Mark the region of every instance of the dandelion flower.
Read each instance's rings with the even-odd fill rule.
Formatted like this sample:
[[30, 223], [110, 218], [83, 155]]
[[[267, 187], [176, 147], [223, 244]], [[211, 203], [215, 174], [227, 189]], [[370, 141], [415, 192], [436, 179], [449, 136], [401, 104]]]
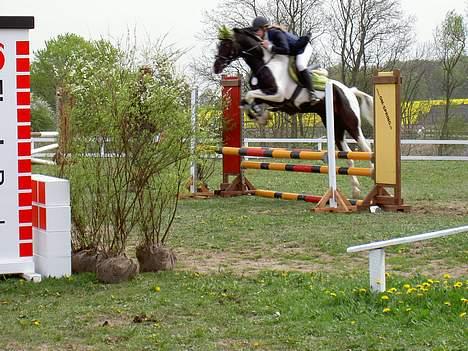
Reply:
[[405, 311], [407, 312], [409, 312], [413, 309], [409, 308], [406, 308]]
[[162, 289], [158, 286], [156, 286], [153, 288], [155, 292], [160, 292], [161, 290]]
[[387, 307], [383, 309], [383, 313], [388, 313], [392, 310], [391, 309]]
[[32, 321], [33, 325], [38, 326], [40, 326], [41, 322], [38, 320], [34, 320]]
[[395, 293], [397, 290], [397, 289], [393, 287], [393, 288], [388, 289], [387, 292], [393, 294], [391, 293]]
[[360, 287], [359, 292], [364, 293], [368, 292], [367, 291], [367, 289], [365, 288], [361, 288]]
[[459, 314], [460, 319], [461, 318], [464, 318], [466, 316], [466, 312], [463, 312]]
[[389, 297], [387, 295], [383, 295], [382, 297], [381, 295], [381, 300], [389, 300]]
[[406, 293], [409, 294], [410, 294], [416, 291], [416, 289], [414, 288], [409, 288]]
[[329, 294], [334, 297], [338, 296], [337, 295], [336, 293], [332, 292]]
[[451, 275], [447, 273], [443, 275], [443, 278], [446, 279], [450, 279], [451, 277]]
[[450, 307], [451, 305], [452, 304], [448, 301], [445, 301], [444, 304], [445, 305]]
[[458, 281], [452, 286], [455, 288], [461, 288], [463, 285], [464, 284], [460, 281]]
[[461, 302], [464, 303], [468, 303], [468, 299], [464, 298], [461, 298]]
[[408, 289], [412, 288], [411, 287], [411, 285], [409, 284], [405, 284], [404, 283], [403, 288]]

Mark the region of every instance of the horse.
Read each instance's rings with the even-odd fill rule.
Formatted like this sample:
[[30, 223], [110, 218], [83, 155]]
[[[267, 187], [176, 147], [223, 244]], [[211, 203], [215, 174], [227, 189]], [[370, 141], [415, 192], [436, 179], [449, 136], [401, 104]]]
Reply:
[[[247, 111], [248, 116], [261, 124], [265, 124], [268, 111], [280, 111], [291, 115], [298, 113], [317, 113], [321, 118], [322, 122], [326, 128], [325, 93], [319, 90], [315, 93], [321, 100], [312, 104], [307, 90], [293, 80], [288, 70], [289, 62], [289, 56], [283, 55], [273, 55], [261, 45], [262, 39], [255, 35], [251, 28], [235, 28], [231, 31], [224, 26], [220, 31], [218, 47], [213, 68], [215, 73], [219, 74], [231, 63], [241, 57], [250, 68], [252, 73], [249, 83], [252, 89], [246, 93], [241, 102], [241, 107]], [[373, 97], [355, 88], [349, 88], [340, 82], [332, 79], [333, 99], [335, 138], [335, 144], [340, 151], [352, 151], [345, 140], [345, 130], [356, 141], [362, 151], [371, 152], [371, 149], [361, 130], [361, 115], [373, 126]], [[353, 197], [358, 198], [360, 194], [358, 178], [350, 175]], [[347, 160], [348, 167], [354, 167], [354, 160]], [[268, 107], [264, 107], [265, 103]]]

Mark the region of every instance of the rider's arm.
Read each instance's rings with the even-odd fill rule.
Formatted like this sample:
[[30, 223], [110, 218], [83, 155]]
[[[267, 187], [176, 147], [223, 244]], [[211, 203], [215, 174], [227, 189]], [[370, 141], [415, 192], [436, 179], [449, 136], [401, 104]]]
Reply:
[[290, 48], [287, 39], [285, 35], [282, 31], [275, 29], [270, 29], [269, 31], [270, 45], [268, 49], [274, 54], [289, 55], [290, 51]]

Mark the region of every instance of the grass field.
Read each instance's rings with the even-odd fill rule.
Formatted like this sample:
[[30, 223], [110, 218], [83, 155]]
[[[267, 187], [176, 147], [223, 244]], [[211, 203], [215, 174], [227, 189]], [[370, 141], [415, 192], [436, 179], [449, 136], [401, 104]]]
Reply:
[[[173, 272], [141, 275], [133, 281], [115, 286], [99, 284], [92, 274], [76, 275], [66, 279], [48, 279], [37, 285], [10, 277], [0, 281], [0, 350], [465, 350], [467, 337], [468, 249], [466, 234], [387, 249], [387, 293], [373, 294], [368, 291], [367, 258], [365, 254], [346, 254], [347, 246], [468, 224], [468, 164], [461, 162], [403, 162], [403, 198], [414, 207], [411, 213], [316, 214], [310, 211], [312, 204], [258, 198], [246, 196], [226, 199], [186, 200], [181, 202], [170, 243], [178, 257], [177, 269]], [[326, 176], [249, 170], [246, 175], [259, 188], [322, 194], [326, 189]], [[340, 178], [340, 186], [345, 193], [350, 193], [347, 179]], [[371, 186], [367, 180], [363, 185], [364, 194]], [[214, 188], [220, 179], [212, 179]], [[128, 254], [134, 255], [132, 243]]]

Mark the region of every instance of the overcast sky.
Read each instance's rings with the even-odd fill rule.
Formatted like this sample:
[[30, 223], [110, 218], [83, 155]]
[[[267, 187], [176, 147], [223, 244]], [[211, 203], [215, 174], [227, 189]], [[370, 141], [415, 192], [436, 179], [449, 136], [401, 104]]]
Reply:
[[[191, 56], [199, 54], [201, 50], [195, 35], [200, 33], [202, 26], [203, 11], [215, 8], [219, 1], [215, 0], [83, 0], [76, 1], [64, 0], [0, 0], [0, 15], [31, 15], [35, 17], [36, 28], [31, 32], [30, 39], [33, 50], [44, 47], [44, 42], [59, 34], [69, 32], [76, 33], [88, 39], [105, 38], [121, 38], [126, 32], [128, 28], [136, 28], [137, 34], [143, 37], [149, 37], [155, 40], [164, 34], [168, 34], [168, 43], [174, 43], [178, 48], [191, 49], [183, 61], [189, 61]], [[434, 29], [443, 19], [448, 10], [455, 9], [458, 13], [465, 14], [468, 0], [401, 0], [403, 11], [407, 14], [413, 14], [417, 17], [416, 28], [418, 41], [431, 41]]]

